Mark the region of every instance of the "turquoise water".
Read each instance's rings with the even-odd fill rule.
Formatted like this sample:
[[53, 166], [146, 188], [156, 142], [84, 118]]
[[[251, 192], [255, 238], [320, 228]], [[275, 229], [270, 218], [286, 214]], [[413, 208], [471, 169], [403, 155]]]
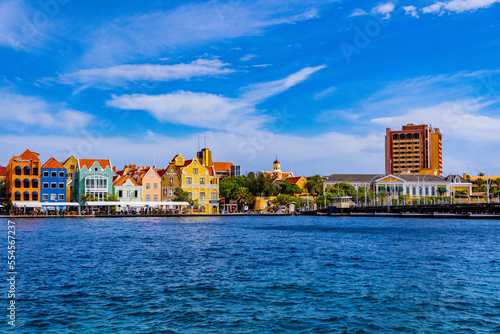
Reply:
[[[319, 217], [217, 217], [209, 218], [46, 219], [16, 220], [16, 262], [18, 274], [16, 281], [16, 332], [23, 333], [393, 333], [500, 333], [500, 221]], [[7, 234], [6, 221], [2, 221], [2, 254], [6, 274]], [[9, 330], [6, 310], [0, 330]], [[7, 293], [2, 293], [3, 311], [8, 306]], [[3, 281], [1, 290], [6, 291], [8, 285]]]

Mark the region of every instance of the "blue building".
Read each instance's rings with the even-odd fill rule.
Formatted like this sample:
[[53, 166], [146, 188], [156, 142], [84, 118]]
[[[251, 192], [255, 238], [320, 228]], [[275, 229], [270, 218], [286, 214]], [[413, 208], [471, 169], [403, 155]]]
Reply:
[[60, 203], [66, 202], [66, 185], [67, 179], [66, 168], [59, 162], [55, 158], [51, 158], [41, 167], [41, 202]]

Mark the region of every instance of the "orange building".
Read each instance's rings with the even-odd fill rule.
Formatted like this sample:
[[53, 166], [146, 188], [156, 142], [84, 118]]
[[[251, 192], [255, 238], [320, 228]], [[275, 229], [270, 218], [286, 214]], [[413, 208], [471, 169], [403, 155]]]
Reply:
[[428, 125], [419, 125], [410, 124], [402, 126], [402, 130], [393, 131], [389, 128], [386, 129], [385, 144], [385, 158], [386, 174], [399, 174], [404, 172], [419, 173], [422, 169], [435, 170], [437, 175], [442, 175], [443, 171], [442, 156], [442, 136], [438, 128], [432, 128]]
[[41, 167], [38, 153], [34, 153], [27, 149], [20, 156], [14, 156], [11, 158], [7, 167], [6, 178], [6, 193], [10, 205], [14, 202], [40, 201], [40, 171]]

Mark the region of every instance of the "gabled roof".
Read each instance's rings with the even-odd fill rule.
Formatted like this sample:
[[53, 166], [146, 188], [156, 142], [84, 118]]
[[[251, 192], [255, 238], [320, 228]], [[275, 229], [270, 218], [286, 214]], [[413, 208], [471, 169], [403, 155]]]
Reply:
[[185, 167], [192, 163], [193, 159], [189, 159], [191, 160], [185, 160], [184, 163], [184, 167]]
[[165, 169], [158, 169], [157, 172], [160, 177], [163, 177], [166, 172], [167, 172], [167, 168], [163, 168]]
[[126, 175], [122, 175], [124, 176], [120, 176], [113, 182], [113, 186], [120, 186], [124, 184], [128, 180], [130, 180], [134, 186], [139, 186], [139, 184], [133, 179], [130, 176]]
[[111, 170], [111, 163], [109, 159], [78, 159], [78, 164], [80, 169], [82, 169], [84, 166], [88, 168], [86, 169], [90, 169], [95, 162], [97, 161], [101, 168], [104, 169], [108, 166]]
[[284, 180], [285, 181], [287, 182], [296, 184], [302, 177], [302, 176], [298, 177], [291, 177]]
[[7, 172], [7, 167], [4, 167], [0, 166], [0, 176], [5, 176]]
[[60, 169], [65, 168], [62, 164], [55, 159], [56, 158], [51, 157], [42, 167], [43, 168], [51, 168]]
[[73, 158], [74, 160], [74, 156], [71, 156], [65, 160], [62, 164], [65, 165], [69, 160]]
[[28, 149], [26, 149], [22, 154], [16, 157], [14, 157], [16, 161], [24, 161], [39, 160], [39, 154], [31, 151]]
[[223, 172], [230, 171], [231, 167], [235, 166], [232, 163], [228, 162], [213, 162], [213, 167], [216, 172]]

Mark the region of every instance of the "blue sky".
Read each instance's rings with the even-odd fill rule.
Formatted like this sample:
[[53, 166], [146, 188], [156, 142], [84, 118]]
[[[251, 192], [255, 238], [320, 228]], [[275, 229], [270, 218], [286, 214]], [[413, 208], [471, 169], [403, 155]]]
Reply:
[[166, 165], [177, 152], [191, 158], [198, 148], [198, 135], [212, 149], [214, 160], [239, 163], [244, 171], [270, 170], [276, 154], [282, 163], [282, 169], [296, 174], [375, 173], [384, 172], [384, 136], [386, 126], [397, 130], [405, 123], [427, 123], [443, 131], [444, 173], [477, 172], [464, 167], [469, 166], [491, 173], [499, 164], [500, 94], [500, 4], [498, 0], [404, 1], [241, 1], [237, 0], [193, 1], [122, 1], [118, 2], [54, 0], [30, 1], [0, 0], [0, 142], [0, 165], [6, 165], [10, 157], [28, 148], [39, 153], [44, 161], [53, 156], [61, 161], [71, 154], [83, 158], [109, 158], [119, 167], [127, 163]]

